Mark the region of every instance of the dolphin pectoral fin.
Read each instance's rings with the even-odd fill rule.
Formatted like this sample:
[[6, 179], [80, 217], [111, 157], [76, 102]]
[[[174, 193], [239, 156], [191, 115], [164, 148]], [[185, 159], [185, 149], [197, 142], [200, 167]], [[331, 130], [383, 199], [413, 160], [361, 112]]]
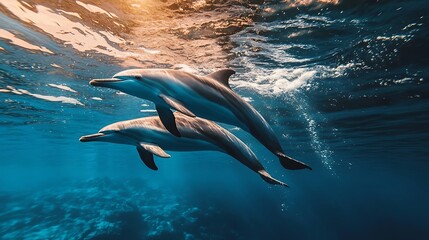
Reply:
[[287, 169], [292, 170], [306, 169], [305, 168], [312, 170], [312, 168], [306, 164], [297, 160], [294, 159], [288, 156], [283, 153], [277, 153], [277, 155], [282, 166]]
[[141, 147], [145, 150], [160, 157], [165, 158], [170, 158], [171, 156], [167, 153], [160, 147], [156, 145], [150, 144], [140, 143], [140, 147]]
[[174, 115], [172, 111], [167, 107], [156, 105], [156, 109], [160, 118], [161, 121], [166, 129], [172, 134], [177, 137], [181, 137], [181, 135], [178, 129], [177, 128]]
[[290, 187], [288, 185], [272, 177], [269, 173], [264, 170], [262, 170], [258, 171], [258, 172], [264, 181], [265, 181], [271, 184], [276, 185], [281, 185], [286, 187]]
[[155, 163], [154, 161], [153, 154], [146, 150], [142, 147], [141, 146], [137, 146], [137, 150], [139, 154], [141, 159], [146, 166], [153, 170], [158, 170], [158, 168]]
[[225, 86], [229, 88], [231, 88], [229, 84], [229, 77], [234, 74], [235, 74], [235, 71], [231, 69], [223, 69], [212, 73], [206, 76], [207, 77], [214, 79], [221, 83]]
[[160, 94], [159, 97], [163, 99], [165, 103], [166, 103], [172, 108], [188, 116], [192, 117], [196, 117], [196, 115], [194, 114], [189, 110], [181, 103], [177, 100], [171, 97], [167, 96], [163, 94]]

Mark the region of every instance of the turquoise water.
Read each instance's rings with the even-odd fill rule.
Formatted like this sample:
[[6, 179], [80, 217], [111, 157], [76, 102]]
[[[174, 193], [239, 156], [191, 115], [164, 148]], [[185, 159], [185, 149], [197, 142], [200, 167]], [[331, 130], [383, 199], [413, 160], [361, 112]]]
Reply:
[[[329, 4], [313, 1], [298, 4], [276, 1], [165, 1], [80, 1], [56, 4], [43, 0], [23, 2], [0, 0], [0, 175], [0, 239], [425, 239], [429, 234], [428, 148], [429, 138], [428, 31], [428, 7], [425, 1], [333, 1]], [[270, 123], [288, 155], [307, 163], [314, 170], [290, 171], [283, 169], [276, 158], [248, 134], [232, 126], [223, 125], [247, 144], [271, 174], [291, 187], [270, 186], [230, 156], [215, 152], [168, 152], [173, 156], [168, 159], [156, 158], [159, 171], [152, 171], [142, 164], [134, 147], [104, 143], [80, 143], [78, 137], [96, 132], [104, 126], [114, 122], [157, 114], [152, 103], [111, 90], [92, 87], [88, 83], [91, 78], [109, 77], [122, 70], [137, 67], [174, 68], [205, 75], [219, 68], [230, 67], [238, 72], [230, 78], [232, 88], [251, 103]]]

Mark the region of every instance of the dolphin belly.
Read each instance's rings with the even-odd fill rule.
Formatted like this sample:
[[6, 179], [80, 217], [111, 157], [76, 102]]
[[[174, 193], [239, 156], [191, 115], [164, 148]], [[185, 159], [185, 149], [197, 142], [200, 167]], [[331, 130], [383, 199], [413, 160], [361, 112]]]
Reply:
[[158, 142], [158, 144], [164, 149], [170, 151], [206, 151], [210, 150], [219, 151], [220, 149], [214, 145], [207, 142], [201, 140], [189, 139], [182, 138], [174, 141], [170, 141]]

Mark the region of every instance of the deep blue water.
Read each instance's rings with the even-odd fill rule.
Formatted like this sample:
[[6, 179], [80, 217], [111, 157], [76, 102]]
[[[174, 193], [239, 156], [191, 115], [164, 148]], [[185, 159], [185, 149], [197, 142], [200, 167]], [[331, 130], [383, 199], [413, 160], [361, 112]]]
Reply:
[[[72, 1], [66, 2], [0, 0], [0, 239], [427, 239], [429, 235], [429, 83], [429, 21], [429, 6], [425, 0], [403, 1], [326, 1], [213, 1]], [[87, 82], [92, 78], [109, 77], [119, 71], [135, 67], [180, 68], [203, 75], [219, 68], [229, 67], [238, 71], [231, 79], [232, 88], [251, 103], [270, 122], [287, 154], [312, 166], [313, 170], [289, 171], [282, 168], [276, 159], [248, 134], [234, 127], [223, 125], [249, 145], [270, 174], [289, 184], [290, 188], [269, 185], [230, 156], [214, 152], [172, 152], [169, 159], [156, 159], [159, 170], [154, 172], [142, 164], [134, 147], [104, 143], [80, 143], [79, 136], [93, 133], [109, 123], [155, 114], [152, 103], [111, 90], [92, 87]]]

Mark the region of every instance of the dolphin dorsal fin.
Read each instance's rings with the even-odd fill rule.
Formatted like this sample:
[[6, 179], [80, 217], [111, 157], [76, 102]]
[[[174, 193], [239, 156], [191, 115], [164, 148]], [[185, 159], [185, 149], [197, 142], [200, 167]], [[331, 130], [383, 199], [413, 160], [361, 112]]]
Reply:
[[231, 69], [222, 69], [217, 71], [216, 71], [206, 76], [207, 77], [214, 79], [221, 83], [225, 86], [229, 88], [231, 88], [229, 84], [229, 77], [234, 74], [235, 74], [235, 71]]

